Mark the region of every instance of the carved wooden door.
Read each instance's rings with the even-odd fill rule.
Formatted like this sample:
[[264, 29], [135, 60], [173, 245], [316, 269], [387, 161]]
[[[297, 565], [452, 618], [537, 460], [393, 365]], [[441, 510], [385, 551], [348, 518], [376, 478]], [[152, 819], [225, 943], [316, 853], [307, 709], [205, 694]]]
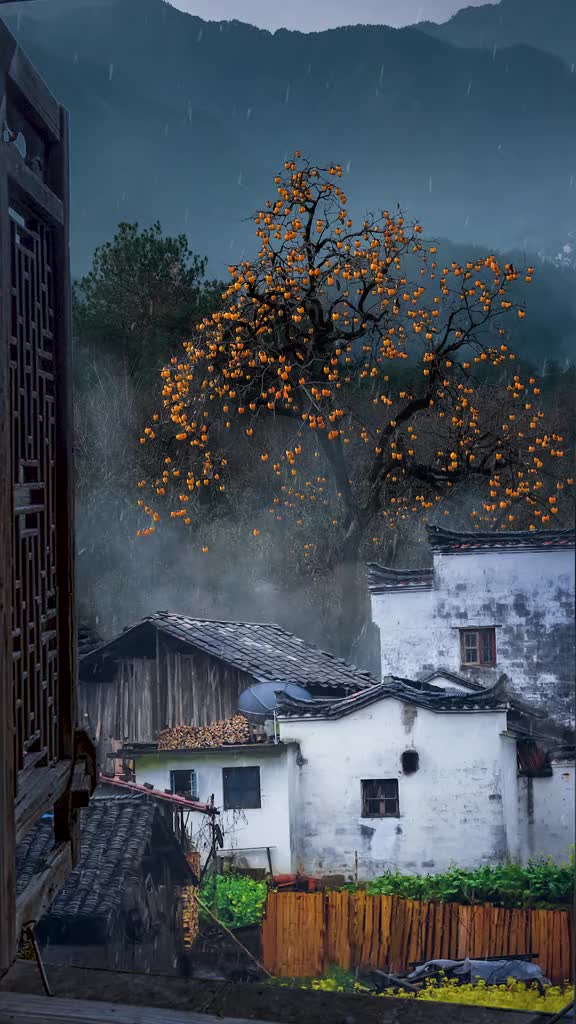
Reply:
[[[58, 103], [0, 20], [0, 369], [0, 922], [0, 971], [13, 960], [21, 927], [39, 917], [75, 860], [77, 826], [72, 793], [77, 764], [74, 732], [76, 677], [73, 608], [73, 511], [71, 382], [70, 375], [70, 281], [68, 246], [68, 113]], [[45, 871], [16, 897], [15, 850], [18, 842], [46, 810], [54, 811], [55, 847]]]

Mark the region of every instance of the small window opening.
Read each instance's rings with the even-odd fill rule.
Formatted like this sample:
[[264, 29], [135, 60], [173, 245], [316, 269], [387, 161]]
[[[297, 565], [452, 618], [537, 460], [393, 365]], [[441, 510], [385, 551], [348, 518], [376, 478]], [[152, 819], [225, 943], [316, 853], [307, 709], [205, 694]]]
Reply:
[[465, 629], [460, 631], [461, 647], [461, 666], [496, 666], [496, 640], [495, 629], [492, 627], [479, 629]]
[[401, 756], [402, 769], [405, 774], [412, 774], [419, 770], [419, 755], [417, 751], [413, 750], [407, 750]]
[[190, 799], [198, 799], [197, 775], [195, 770], [189, 769], [179, 769], [170, 771], [170, 786], [172, 793]]
[[362, 780], [362, 817], [367, 818], [399, 817], [399, 802], [398, 779], [386, 779], [384, 780]]
[[261, 807], [260, 770], [258, 766], [236, 768], [223, 768], [223, 799], [224, 809], [256, 809]]

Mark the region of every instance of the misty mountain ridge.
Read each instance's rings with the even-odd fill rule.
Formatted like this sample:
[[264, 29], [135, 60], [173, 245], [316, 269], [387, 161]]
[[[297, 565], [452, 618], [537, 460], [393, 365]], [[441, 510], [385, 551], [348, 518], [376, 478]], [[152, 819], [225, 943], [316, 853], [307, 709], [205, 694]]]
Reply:
[[[356, 27], [311, 34], [278, 31], [274, 34], [236, 22], [205, 22], [156, 0], [51, 0], [49, 5], [24, 4], [3, 16], [56, 95], [70, 109], [72, 132], [72, 253], [75, 274], [86, 271], [95, 246], [112, 237], [119, 220], [136, 220], [144, 226], [159, 218], [166, 233], [187, 232], [195, 250], [208, 256], [211, 275], [255, 252], [254, 226], [246, 219], [274, 193], [273, 176], [296, 147], [314, 163], [341, 162], [352, 215], [398, 203], [408, 215], [422, 220], [426, 233], [503, 251], [514, 247], [555, 256], [576, 224], [576, 78], [558, 58], [522, 45], [490, 52], [453, 45], [416, 28]], [[491, 12], [517, 6], [517, 0], [505, 0]]]
[[513, 0], [500, 0], [499, 4], [487, 4], [476, 7], [465, 7], [444, 23], [420, 22], [414, 27], [436, 38], [460, 47], [485, 49], [504, 48], [521, 44], [543, 50], [562, 58], [573, 71], [576, 64], [576, 3], [572, 0]]

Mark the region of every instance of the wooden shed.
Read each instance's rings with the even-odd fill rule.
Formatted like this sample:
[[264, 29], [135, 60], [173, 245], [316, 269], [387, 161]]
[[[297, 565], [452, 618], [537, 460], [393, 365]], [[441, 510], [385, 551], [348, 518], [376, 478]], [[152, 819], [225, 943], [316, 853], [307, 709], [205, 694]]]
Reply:
[[[185, 852], [171, 829], [168, 818], [153, 798], [130, 792], [109, 793], [109, 787], [99, 787], [83, 815], [81, 828], [82, 848], [80, 860], [36, 928], [46, 962], [118, 970], [175, 972], [184, 948], [180, 895], [182, 887], [192, 884]], [[41, 872], [53, 845], [53, 824], [49, 815], [40, 820], [16, 850], [17, 891], [23, 891]]]
[[254, 683], [267, 681], [299, 683], [316, 696], [345, 696], [378, 682], [371, 675], [272, 624], [259, 624], [195, 619], [165, 612], [157, 612], [80, 659], [80, 708], [85, 727], [97, 740], [101, 762], [107, 753], [127, 743], [147, 743], [156, 741], [161, 730], [179, 725], [205, 725], [236, 714], [239, 694]]

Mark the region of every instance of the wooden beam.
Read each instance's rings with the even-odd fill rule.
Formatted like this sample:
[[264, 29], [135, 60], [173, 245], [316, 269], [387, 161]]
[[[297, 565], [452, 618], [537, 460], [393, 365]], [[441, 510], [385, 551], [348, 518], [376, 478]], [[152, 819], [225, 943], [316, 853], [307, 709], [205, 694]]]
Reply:
[[53, 851], [46, 863], [44, 870], [34, 877], [16, 902], [16, 934], [20, 935], [24, 925], [38, 921], [43, 915], [63, 885], [72, 869], [72, 852], [70, 843], [60, 843]]
[[[223, 1017], [190, 1012], [165, 1009], [130, 1006], [121, 1004], [29, 995], [10, 992], [0, 992], [0, 1024], [70, 1024], [75, 1021], [79, 1024], [249, 1024], [245, 1019]], [[273, 1024], [273, 1022], [260, 1022], [260, 1024]]]
[[8, 72], [8, 83], [18, 91], [20, 101], [19, 106], [23, 107], [30, 121], [42, 135], [47, 136], [53, 144], [60, 141], [60, 123], [59, 104], [21, 48], [17, 46], [12, 57]]
[[11, 191], [30, 206], [35, 207], [42, 219], [46, 219], [56, 226], [61, 226], [64, 221], [64, 208], [61, 200], [26, 163], [22, 156], [13, 144], [2, 143], [2, 160], [6, 167]]
[[20, 842], [43, 813], [52, 809], [56, 803], [63, 795], [70, 781], [72, 772], [72, 762], [70, 759], [58, 763], [54, 766], [49, 768], [31, 768], [19, 773], [18, 780], [15, 814], [16, 843]]
[[[15, 838], [14, 815], [15, 781], [15, 733], [13, 699], [12, 656], [12, 546], [13, 492], [11, 448], [11, 414], [9, 358], [11, 325], [11, 253], [8, 182], [4, 162], [0, 159], [0, 974], [8, 968], [16, 953], [15, 912]], [[0, 23], [0, 97], [3, 91], [2, 64], [4, 53], [10, 42]], [[0, 121], [5, 108], [5, 98], [0, 98]], [[7, 145], [0, 142], [2, 156]]]

